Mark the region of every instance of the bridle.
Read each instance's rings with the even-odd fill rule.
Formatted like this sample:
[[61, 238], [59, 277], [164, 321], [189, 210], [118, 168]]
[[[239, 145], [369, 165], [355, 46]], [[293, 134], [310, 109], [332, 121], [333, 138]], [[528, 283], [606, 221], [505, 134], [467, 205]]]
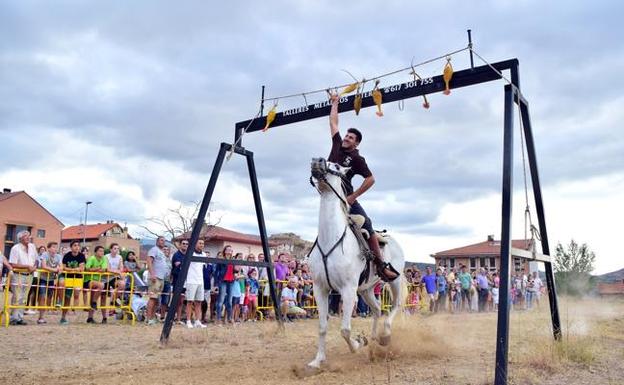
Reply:
[[[346, 212], [348, 212], [349, 206], [350, 206], [346, 200], [327, 180], [326, 175], [331, 174], [340, 177], [341, 181], [343, 182], [344, 175], [338, 171], [333, 170], [327, 166], [327, 161], [323, 158], [313, 158], [311, 164], [311, 175], [309, 180], [311, 185], [316, 188], [319, 193], [321, 193], [318, 187], [314, 182], [314, 179], [321, 181], [328, 185], [332, 191], [336, 196], [341, 201]], [[344, 183], [342, 184], [343, 188], [343, 193], [345, 192]]]
[[[340, 177], [341, 181], [343, 181], [343, 174], [328, 167], [327, 162], [324, 158], [313, 158], [311, 164], [311, 175], [309, 180], [311, 185], [316, 188], [320, 195], [321, 192], [318, 187], [314, 182], [314, 179], [324, 182], [338, 198], [341, 201], [345, 215], [349, 210], [349, 205], [345, 198], [327, 181], [326, 175], [329, 174], [335, 175]], [[329, 277], [327, 265], [327, 259], [336, 248], [343, 243], [343, 241], [346, 235], [349, 221], [347, 216], [347, 223], [341, 237], [338, 240], [326, 254], [318, 243], [318, 235], [307, 257], [311, 254], [316, 246], [321, 254], [327, 280], [328, 285], [332, 291], [336, 291], [331, 284]], [[344, 194], [344, 183], [342, 183], [343, 189]]]

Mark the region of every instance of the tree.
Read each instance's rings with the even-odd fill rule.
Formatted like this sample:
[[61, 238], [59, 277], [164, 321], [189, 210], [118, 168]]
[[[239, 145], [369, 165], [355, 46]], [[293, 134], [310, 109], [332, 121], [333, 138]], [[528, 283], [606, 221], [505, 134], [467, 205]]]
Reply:
[[565, 251], [563, 247], [559, 242], [556, 248], [556, 253], [554, 263], [554, 270], [561, 272], [569, 272], [590, 274], [594, 269], [594, 265], [596, 257], [594, 252], [591, 251], [586, 243], [582, 244], [580, 248], [573, 238]]
[[[163, 236], [171, 242], [177, 237], [192, 230], [200, 208], [200, 202], [190, 202], [186, 204], [180, 203], [178, 207], [168, 209], [159, 216], [151, 217], [145, 219], [150, 225], [140, 225], [144, 230], [153, 237]], [[211, 224], [211, 211], [209, 207], [206, 217], [203, 224], [216, 225], [221, 221], [221, 217], [217, 218], [215, 222]]]
[[571, 295], [577, 295], [586, 294], [591, 290], [594, 285], [594, 279], [590, 274], [594, 269], [594, 265], [596, 258], [595, 253], [591, 251], [586, 243], [580, 246], [572, 239], [566, 249], [559, 242], [556, 248], [555, 256], [553, 262], [555, 271], [556, 281], [558, 290]]

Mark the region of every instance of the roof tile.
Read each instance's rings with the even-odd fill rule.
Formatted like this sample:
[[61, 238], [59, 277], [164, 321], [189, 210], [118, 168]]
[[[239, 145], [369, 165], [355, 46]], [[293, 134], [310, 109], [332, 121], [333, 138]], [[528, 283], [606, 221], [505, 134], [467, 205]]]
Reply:
[[120, 225], [116, 223], [104, 223], [106, 224], [82, 225], [71, 226], [62, 230], [61, 236], [61, 240], [65, 241], [84, 238], [88, 239], [99, 238], [103, 233], [116, 226]]
[[[495, 240], [493, 241], [486, 241], [470, 245], [452, 249], [438, 252], [432, 255], [434, 257], [459, 256], [496, 256], [500, 255], [500, 240]], [[512, 240], [512, 247], [527, 250], [531, 250], [532, 240]]]

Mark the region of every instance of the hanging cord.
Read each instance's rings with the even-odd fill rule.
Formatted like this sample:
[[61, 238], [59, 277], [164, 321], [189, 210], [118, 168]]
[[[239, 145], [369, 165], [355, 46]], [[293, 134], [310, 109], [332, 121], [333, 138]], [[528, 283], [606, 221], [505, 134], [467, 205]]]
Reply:
[[[528, 188], [528, 184], [525, 149], [525, 141], [520, 103], [517, 103], [518, 113], [518, 123], [520, 131], [522, 160], [524, 188], [525, 202], [525, 215], [524, 219], [525, 223], [524, 230], [524, 236], [525, 242], [530, 242], [526, 246], [531, 248], [534, 258], [536, 253], [536, 239], [541, 241], [541, 236], [537, 227], [532, 223], [532, 219], [529, 201]], [[528, 235], [528, 230], [532, 233], [529, 241]]]
[[485, 64], [488, 66], [503, 79], [505, 80], [507, 84], [511, 86], [515, 91], [518, 98], [522, 98], [522, 94], [519, 88], [500, 71], [497, 69], [485, 59], [480, 55], [471, 47], [467, 48], [475, 55]]
[[525, 204], [524, 229], [524, 236], [525, 242], [529, 242], [528, 237], [528, 226], [533, 226], [532, 223], [531, 213], [530, 209], [528, 193], [527, 172], [526, 167], [525, 144], [521, 111], [520, 105], [521, 104], [517, 103], [518, 115], [518, 125], [520, 133], [520, 143], [522, 158], [523, 177], [524, 189]]
[[472, 48], [469, 48], [471, 52], [475, 54], [483, 63], [487, 65], [503, 79], [510, 85], [516, 89], [519, 93], [519, 91], [515, 85], [506, 77], [502, 74], [502, 72], [497, 69], [492, 65]]
[[[378, 80], [382, 78], [397, 74], [398, 73], [413, 69], [413, 67], [417, 67], [425, 65], [434, 62], [470, 49], [467, 45], [466, 47], [444, 54], [434, 58], [423, 61], [414, 65], [399, 69], [370, 78], [367, 80]], [[265, 101], [281, 99], [286, 98], [299, 97], [302, 93], [301, 92], [297, 93], [269, 98], [264, 98]], [[319, 93], [326, 93], [327, 88], [320, 89], [306, 92], [303, 92], [308, 95]], [[342, 88], [351, 85], [351, 83], [346, 84], [340, 85], [330, 88]]]
[[533, 225], [531, 216], [530, 207], [528, 201], [528, 188], [527, 181], [526, 162], [524, 144], [524, 138], [522, 126], [522, 118], [520, 104], [520, 99], [522, 96], [520, 89], [514, 84], [501, 72], [475, 51], [472, 45], [469, 45], [468, 49], [484, 63], [488, 66], [511, 86], [519, 100], [517, 104], [518, 108], [518, 115], [521, 139], [524, 183], [525, 197], [525, 240], [527, 240], [528, 233], [527, 230], [527, 226], [531, 232], [532, 251], [535, 255], [535, 244], [534, 239], [542, 240], [537, 227]]
[[256, 115], [250, 121], [236, 141], [232, 144], [231, 149], [229, 153], [226, 158], [226, 161], [229, 161], [235, 151], [235, 149], [238, 145], [242, 139], [242, 138], [252, 124], [257, 118], [261, 116], [261, 108]]

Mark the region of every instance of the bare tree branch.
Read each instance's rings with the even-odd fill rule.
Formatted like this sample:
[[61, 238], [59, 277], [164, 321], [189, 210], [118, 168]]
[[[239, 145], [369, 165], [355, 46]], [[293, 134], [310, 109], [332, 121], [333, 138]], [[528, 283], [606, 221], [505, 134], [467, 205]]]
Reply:
[[[186, 204], [180, 203], [176, 208], [167, 208], [162, 215], [145, 219], [148, 224], [139, 226], [151, 235], [156, 237], [164, 234], [170, 241], [183, 234], [192, 231], [193, 227], [201, 206], [200, 202], [193, 201]], [[212, 222], [210, 206], [206, 216], [203, 222], [211, 227], [220, 223], [223, 216], [219, 217], [216, 222]]]

